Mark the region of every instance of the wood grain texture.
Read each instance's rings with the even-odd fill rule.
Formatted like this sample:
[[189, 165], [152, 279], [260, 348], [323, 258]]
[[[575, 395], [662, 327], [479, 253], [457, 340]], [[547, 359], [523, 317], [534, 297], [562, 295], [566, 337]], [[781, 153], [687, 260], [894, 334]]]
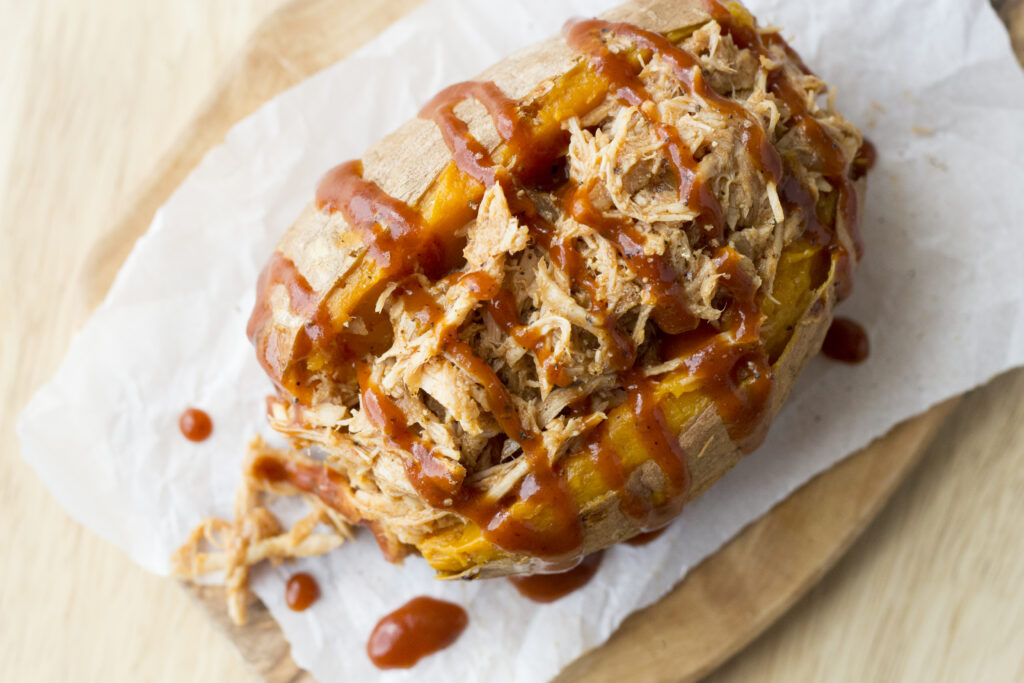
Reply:
[[0, 657], [4, 663], [2, 679], [16, 681], [255, 681], [247, 665], [218, 633], [205, 614], [182, 596], [178, 585], [137, 568], [123, 554], [71, 520], [19, 456], [13, 421], [33, 390], [53, 373], [72, 335], [90, 312], [78, 283], [87, 252], [126, 204], [185, 123], [194, 117], [213, 82], [279, 0], [220, 0], [216, 1], [116, 0], [31, 2], [0, 0], [0, 319], [0, 533], [6, 543], [0, 565]]
[[[43, 6], [0, 4], [0, 87], [6, 98], [0, 121], [0, 215], [5, 247], [0, 254], [0, 366], [4, 420], [0, 454], [0, 527], [13, 547], [0, 562], [0, 606], [5, 611], [0, 646], [9, 680], [244, 680], [249, 677], [237, 656], [169, 581], [148, 576], [67, 518], [17, 456], [12, 419], [33, 388], [49, 375], [101, 286], [73, 287], [81, 271], [122, 259], [131, 230], [92, 248], [114, 216], [136, 207], [122, 225], [148, 223], [148, 215], [199, 157], [182, 156], [182, 144], [171, 145], [171, 134], [195, 118], [196, 107], [260, 18], [269, 15], [274, 0], [229, 0], [219, 3], [98, 0], [85, 6], [72, 0], [54, 0]], [[791, 615], [716, 675], [722, 680], [979, 680], [1013, 680], [1022, 678], [1024, 598], [1017, 589], [1024, 577], [1024, 558], [1014, 550], [1024, 526], [1024, 432], [1021, 428], [1024, 373], [1012, 373], [965, 399], [926, 456], [926, 463], [854, 551]], [[178, 141], [204, 136], [207, 147], [220, 139], [225, 128], [208, 118], [221, 102], [237, 119], [270, 95], [351, 50], [416, 2], [334, 3], [344, 31], [340, 45], [323, 13], [331, 3], [307, 0], [277, 14], [248, 45], [271, 46], [241, 59], [274, 73], [267, 88], [224, 79], [199, 111], [203, 126], [188, 128]], [[626, 651], [639, 662], [680, 646], [640, 629], [640, 642], [652, 647]], [[136, 180], [169, 148], [155, 176], [164, 186]], [[281, 641], [257, 651], [285, 668]], [[606, 668], [583, 660], [574, 671], [589, 680]], [[1021, 30], [1021, 5], [1007, 2], [1001, 10]], [[286, 21], [303, 39], [285, 40], [275, 27]], [[286, 681], [291, 671], [282, 667], [271, 678]], [[225, 88], [237, 87], [236, 97], [224, 99]], [[616, 635], [613, 648], [630, 638]]]

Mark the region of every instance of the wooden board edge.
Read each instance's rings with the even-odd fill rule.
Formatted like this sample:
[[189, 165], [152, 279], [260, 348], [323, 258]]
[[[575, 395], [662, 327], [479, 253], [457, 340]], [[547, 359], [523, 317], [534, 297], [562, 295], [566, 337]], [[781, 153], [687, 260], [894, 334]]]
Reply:
[[280, 626], [262, 602], [250, 593], [247, 608], [247, 623], [243, 627], [233, 623], [226, 609], [226, 590], [220, 585], [196, 585], [180, 580], [183, 590], [211, 619], [219, 630], [226, 636], [245, 662], [260, 679], [273, 683], [315, 683], [313, 676], [307, 671], [298, 666], [291, 657], [290, 646], [284, 636]]

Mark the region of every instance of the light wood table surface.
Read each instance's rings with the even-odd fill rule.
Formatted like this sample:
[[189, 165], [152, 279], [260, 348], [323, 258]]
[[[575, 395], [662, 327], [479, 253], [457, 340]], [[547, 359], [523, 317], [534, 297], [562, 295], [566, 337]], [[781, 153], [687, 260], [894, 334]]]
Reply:
[[[0, 0], [0, 455], [0, 534], [8, 541], [0, 562], [0, 653], [5, 681], [253, 681], [240, 657], [174, 582], [148, 574], [66, 515], [19, 456], [13, 421], [33, 390], [53, 373], [73, 333], [89, 315], [85, 295], [78, 285], [89, 250], [196, 111], [230, 58], [278, 0], [46, 0]], [[872, 680], [937, 681], [1024, 681], [1024, 373], [1015, 371], [970, 394], [942, 431], [917, 470], [849, 554], [788, 616], [712, 677], [717, 681]]]

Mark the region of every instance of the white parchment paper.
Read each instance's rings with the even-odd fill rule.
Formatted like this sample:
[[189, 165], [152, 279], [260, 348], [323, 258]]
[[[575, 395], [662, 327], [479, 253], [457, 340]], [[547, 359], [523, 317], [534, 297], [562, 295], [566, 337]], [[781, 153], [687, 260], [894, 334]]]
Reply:
[[[420, 559], [397, 568], [384, 562], [368, 533], [328, 556], [257, 572], [253, 587], [283, 627], [297, 661], [322, 681], [385, 680], [533, 681], [547, 679], [582, 652], [600, 644], [629, 613], [658, 599], [695, 564], [802, 483], [902, 420], [1024, 361], [1024, 269], [1018, 260], [1024, 240], [1024, 81], [1003, 27], [985, 0], [905, 0], [901, 2], [750, 0], [762, 23], [780, 25], [814, 70], [838, 87], [840, 109], [873, 139], [881, 155], [871, 178], [863, 229], [867, 249], [853, 296], [840, 310], [866, 325], [874, 347], [869, 361], [854, 368], [816, 358], [807, 368], [765, 445], [687, 509], [666, 535], [647, 547], [610, 550], [596, 579], [583, 590], [549, 606], [520, 599], [506, 582], [441, 583]], [[281, 95], [234, 128], [170, 198], [125, 264], [108, 296], [74, 341], [56, 376], [35, 395], [19, 423], [24, 455], [70, 513], [154, 572], [167, 573], [169, 556], [203, 516], [230, 515], [244, 443], [264, 427], [263, 396], [271, 390], [244, 335], [259, 269], [326, 169], [341, 160], [360, 156], [369, 143], [398, 126], [443, 85], [470, 77], [509, 52], [555, 32], [572, 15], [593, 15], [616, 3], [608, 0], [533, 0], [517, 3], [433, 0], [402, 20], [351, 57]], [[471, 624], [456, 645], [407, 672], [379, 673], [364, 656], [364, 643], [377, 618], [421, 593], [456, 601], [469, 611]], [[283, 582], [300, 567], [318, 577], [323, 596], [312, 609], [295, 614], [283, 606]], [[185, 441], [176, 430], [177, 417], [187, 405], [203, 406], [215, 419], [214, 435], [200, 445]]]

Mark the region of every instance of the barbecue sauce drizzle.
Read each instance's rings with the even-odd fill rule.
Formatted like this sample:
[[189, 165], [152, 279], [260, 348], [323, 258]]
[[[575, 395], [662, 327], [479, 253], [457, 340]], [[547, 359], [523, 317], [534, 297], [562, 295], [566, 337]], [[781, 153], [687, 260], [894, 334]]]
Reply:
[[[362, 408], [395, 447], [412, 454], [404, 463], [410, 481], [428, 504], [458, 512], [478, 525], [486, 539], [508, 552], [525, 552], [548, 561], [547, 569], [571, 567], [583, 550], [583, 533], [577, 506], [558, 462], [552, 466], [539, 435], [522, 425], [508, 391], [494, 370], [451, 330], [437, 324], [444, 314], [417, 278], [401, 279], [418, 268], [435, 281], [443, 268], [443, 251], [429, 238], [420, 214], [363, 178], [360, 161], [342, 164], [326, 174], [317, 191], [316, 202], [320, 209], [341, 212], [366, 245], [367, 252], [398, 286], [396, 294], [424, 328], [434, 327], [445, 356], [483, 386], [489, 407], [504, 434], [520, 446], [530, 468], [513, 491], [497, 501], [463, 480], [461, 465], [448, 466], [408, 425], [398, 405], [372, 380], [365, 364], [358, 372]], [[685, 368], [703, 387], [735, 441], [747, 452], [757, 446], [766, 431], [772, 396], [772, 369], [759, 338], [762, 318], [752, 280], [738, 268], [738, 253], [726, 246], [720, 206], [674, 127], [651, 118], [663, 141], [677, 179], [679, 194], [698, 213], [699, 245], [715, 248], [715, 260], [731, 298], [718, 325], [700, 322], [690, 313], [675, 270], [665, 257], [643, 255], [643, 240], [631, 220], [602, 212], [591, 204], [590, 188], [566, 183], [560, 190], [564, 210], [611, 241], [638, 275], [656, 306], [651, 318], [668, 336], [661, 355], [685, 358]], [[534, 143], [519, 105], [490, 82], [467, 82], [443, 90], [420, 113], [436, 123], [458, 169], [487, 188], [500, 183], [513, 212], [571, 281], [593, 293], [596, 287], [573, 245], [554, 238], [555, 230], [529, 198], [521, 182], [565, 151]], [[695, 56], [659, 35], [631, 25], [593, 19], [566, 24], [565, 39], [610, 85], [610, 92], [619, 102], [638, 107], [649, 98], [639, 77], [640, 65], [608, 47], [609, 36], [628, 38], [644, 58], [662, 58], [681, 87], [725, 114], [748, 118], [743, 145], [767, 179], [776, 184], [787, 209], [801, 210], [810, 236], [828, 246], [839, 271], [849, 272], [852, 259], [830, 225], [823, 225], [810, 192], [788, 173], [757, 117], [709, 88]], [[581, 448], [609, 489], [617, 492], [622, 510], [646, 531], [660, 528], [679, 512], [691, 485], [686, 456], [658, 406], [653, 382], [636, 366], [633, 342], [616, 327], [614, 317], [594, 306], [595, 319], [601, 320], [615, 350], [615, 363], [647, 460], [659, 466], [665, 492], [656, 502], [629, 489], [632, 472], [614, 445], [607, 420], [583, 438]], [[802, 97], [780, 67], [769, 74], [769, 90], [788, 105], [793, 120], [816, 150], [819, 169], [838, 192], [837, 214], [842, 216], [856, 246], [856, 198], [846, 158], [831, 136], [810, 114]], [[530, 334], [520, 323], [513, 295], [481, 272], [448, 275], [448, 286], [464, 286], [482, 302], [494, 323], [536, 355], [540, 368], [557, 385], [569, 384], [573, 380], [551, 362], [549, 340]], [[290, 261], [276, 253], [261, 278], [260, 295], [248, 332], [255, 339], [271, 308], [264, 297], [271, 283], [285, 284], [296, 310], [311, 320], [301, 344], [314, 344], [326, 328], [307, 284]], [[508, 167], [496, 163], [455, 112], [456, 105], [469, 97], [483, 104], [514, 161]], [[759, 35], [752, 27], [738, 23], [717, 0], [705, 0], [710, 12], [737, 44], [767, 57], [767, 44], [780, 46], [808, 71], [778, 34]], [[315, 476], [288, 468], [271, 474], [342, 505], [327, 467]], [[277, 349], [259, 348], [261, 360], [269, 370]], [[647, 107], [642, 115], [657, 116]]]
[[[291, 260], [275, 250], [260, 275], [257, 287], [257, 300], [247, 325], [247, 335], [256, 348], [258, 360], [266, 372], [278, 385], [282, 384], [286, 360], [291, 356], [305, 357], [317, 342], [323, 339], [331, 324], [327, 311], [318, 306], [318, 297]], [[277, 348], [277, 335], [260, 333], [270, 325], [272, 317], [271, 291], [278, 286], [285, 286], [293, 312], [307, 321], [298, 334], [293, 350]]]
[[852, 364], [860, 363], [868, 358], [870, 351], [870, 343], [865, 329], [858, 323], [850, 319], [842, 317], [835, 317], [832, 322], [826, 334], [821, 351], [823, 355], [833, 359]]

